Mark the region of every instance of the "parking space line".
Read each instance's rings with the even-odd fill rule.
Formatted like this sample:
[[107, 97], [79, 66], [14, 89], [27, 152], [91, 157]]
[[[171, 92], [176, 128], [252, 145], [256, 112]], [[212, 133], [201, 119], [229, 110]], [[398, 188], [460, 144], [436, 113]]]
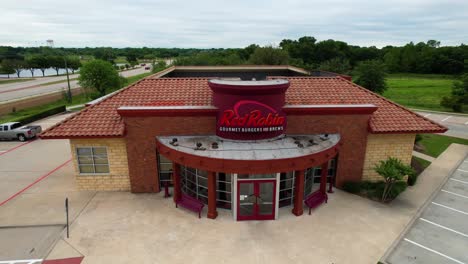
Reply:
[[420, 218], [420, 220], [421, 220], [428, 223], [436, 226], [441, 228], [452, 232], [463, 236], [466, 237], [468, 237], [468, 235], [463, 233], [447, 227], [436, 223], [423, 218]]
[[[0, 206], [2, 206], [3, 205], [17, 196], [42, 180], [58, 170], [68, 164], [72, 160], [70, 157], [70, 159], [60, 165], [47, 173], [44, 175], [40, 177], [30, 184], [7, 199], [2, 202], [0, 202]], [[1, 264], [1, 261], [0, 263]]]
[[445, 118], [440, 121], [443, 122], [451, 118], [453, 116], [449, 116]]
[[455, 181], [466, 184], [468, 184], [468, 182], [456, 179], [452, 178], [449, 179]]
[[0, 152], [0, 156], [7, 153], [19, 148], [25, 145], [32, 143], [32, 142], [36, 140], [34, 139], [32, 140], [31, 140], [27, 142], [21, 144], [5, 151]]
[[43, 259], [27, 259], [23, 260], [14, 260], [4, 261], [0, 261], [0, 264], [9, 264], [22, 263], [31, 264], [35, 263], [39, 263], [43, 261]]
[[404, 240], [412, 244], [422, 248], [426, 250], [441, 256], [453, 261], [460, 264], [467, 264], [463, 262], [451, 257], [446, 255], [442, 253], [427, 247], [413, 241], [406, 238], [404, 238]]
[[464, 198], [468, 199], [468, 196], [463, 195], [449, 191], [442, 189], [441, 191], [454, 195]]
[[431, 115], [430, 113], [425, 115], [423, 116], [426, 117], [427, 117]]
[[467, 170], [457, 169], [458, 171], [467, 172], [468, 172]]
[[442, 207], [443, 207], [450, 210], [463, 214], [468, 215], [468, 212], [465, 212], [451, 207], [443, 205], [438, 203], [432, 202], [432, 204]]

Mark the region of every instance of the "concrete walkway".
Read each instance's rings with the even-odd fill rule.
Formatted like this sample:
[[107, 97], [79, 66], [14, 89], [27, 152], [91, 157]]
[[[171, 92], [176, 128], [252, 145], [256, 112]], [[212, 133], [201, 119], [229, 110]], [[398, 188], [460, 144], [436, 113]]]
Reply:
[[414, 151], [412, 152], [413, 156], [423, 159], [428, 161], [433, 162], [436, 158], [430, 156], [420, 152]]
[[[315, 210], [310, 217], [306, 214], [298, 218], [291, 214], [291, 207], [280, 208], [279, 221], [255, 221], [237, 222], [232, 219], [231, 212], [226, 210], [219, 210], [219, 216], [215, 221], [206, 218], [198, 219], [196, 215], [183, 209], [176, 209], [171, 199], [164, 199], [162, 194], [134, 194], [122, 192], [100, 192], [91, 201], [72, 225], [70, 239], [63, 238], [51, 252], [50, 258], [84, 255], [83, 264], [100, 263], [186, 263], [188, 259], [192, 263], [361, 263], [375, 264], [398, 237], [413, 217], [463, 157], [467, 150], [466, 146], [452, 145], [421, 175], [416, 186], [410, 188], [390, 204], [383, 204], [338, 190], [330, 196], [329, 202]], [[206, 209], [202, 214], [206, 216]]]

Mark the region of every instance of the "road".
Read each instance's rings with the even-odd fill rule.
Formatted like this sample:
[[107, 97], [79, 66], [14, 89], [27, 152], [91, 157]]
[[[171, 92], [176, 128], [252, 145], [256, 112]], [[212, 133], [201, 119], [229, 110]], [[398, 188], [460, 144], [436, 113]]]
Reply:
[[[12, 83], [4, 84], [0, 84], [0, 103], [3, 102], [37, 95], [47, 93], [63, 90], [67, 88], [66, 76], [56, 76], [54, 77], [44, 77], [29, 81]], [[132, 70], [120, 72], [120, 76], [127, 77], [137, 75], [144, 73], [149, 72], [149, 70], [145, 70], [143, 66]], [[72, 89], [79, 87], [77, 79], [69, 82]], [[70, 75], [70, 79], [78, 78], [78, 74]], [[44, 84], [58, 81], [64, 81], [64, 82], [47, 85]]]
[[432, 120], [445, 126], [450, 129], [443, 135], [468, 139], [468, 115], [455, 115], [448, 113], [443, 113], [427, 112], [418, 110], [417, 113], [427, 118]]

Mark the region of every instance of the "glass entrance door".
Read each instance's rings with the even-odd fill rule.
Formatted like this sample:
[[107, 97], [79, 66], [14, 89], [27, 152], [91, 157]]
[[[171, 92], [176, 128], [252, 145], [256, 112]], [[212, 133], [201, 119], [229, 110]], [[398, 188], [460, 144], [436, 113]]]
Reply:
[[238, 193], [237, 220], [273, 220], [275, 217], [276, 200], [275, 202], [276, 192], [276, 180], [242, 180], [238, 182]]

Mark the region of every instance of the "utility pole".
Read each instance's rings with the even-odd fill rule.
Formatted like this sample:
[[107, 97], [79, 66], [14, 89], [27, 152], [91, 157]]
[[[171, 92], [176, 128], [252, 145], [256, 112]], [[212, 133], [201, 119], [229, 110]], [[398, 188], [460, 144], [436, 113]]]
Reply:
[[68, 100], [70, 104], [72, 101], [72, 97], [70, 84], [69, 75], [67, 64], [67, 62], [66, 55], [64, 55], [65, 66], [67, 79], [68, 89]]

